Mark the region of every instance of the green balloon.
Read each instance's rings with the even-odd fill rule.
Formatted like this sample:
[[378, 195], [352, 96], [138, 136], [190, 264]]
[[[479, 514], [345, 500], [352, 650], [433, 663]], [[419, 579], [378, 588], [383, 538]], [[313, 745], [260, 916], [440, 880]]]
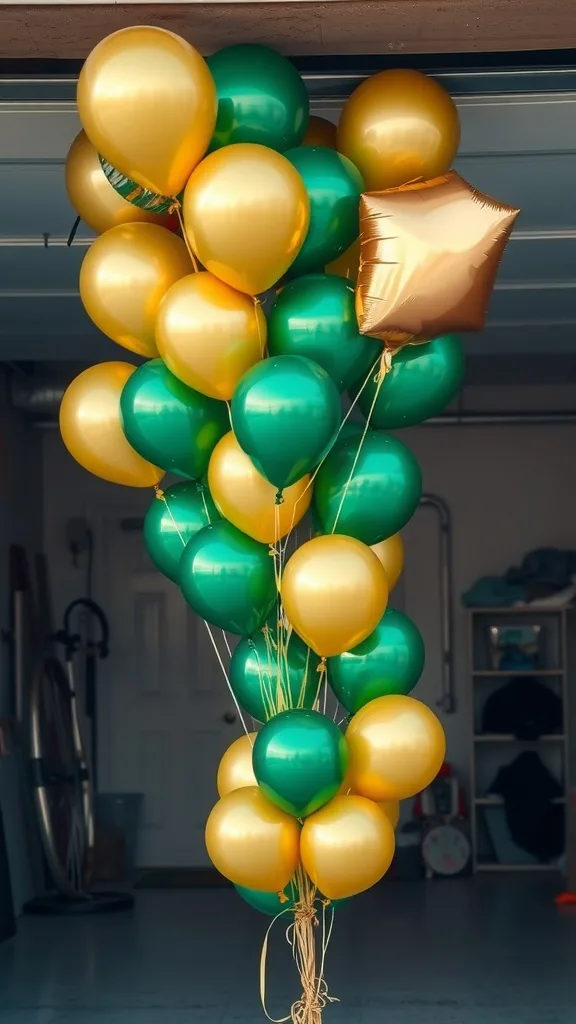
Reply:
[[285, 708], [312, 708], [318, 695], [319, 677], [317, 670], [320, 660], [294, 632], [290, 636], [285, 654], [280, 658], [272, 645], [277, 643], [273, 627], [268, 645], [263, 631], [259, 631], [252, 639], [244, 638], [237, 646], [232, 656], [230, 668], [230, 684], [239, 703], [249, 715], [259, 722], [265, 722], [275, 714], [278, 700], [283, 702]]
[[301, 709], [283, 711], [269, 720], [258, 734], [253, 747], [253, 770], [259, 785], [269, 800], [296, 817], [304, 818], [320, 808], [337, 794], [344, 780], [348, 763], [348, 752], [345, 738], [332, 720], [316, 711]]
[[256, 364], [243, 376], [236, 389], [231, 404], [232, 425], [237, 441], [261, 474], [280, 490], [294, 483], [315, 467], [330, 449], [336, 436], [341, 420], [340, 398], [335, 385], [325, 370], [312, 360], [299, 356], [284, 355], [266, 359]]
[[332, 149], [320, 146], [314, 147], [304, 147], [289, 150], [285, 155], [302, 177], [308, 194], [310, 205], [310, 223], [305, 240], [289, 271], [290, 276], [319, 271], [338, 257], [359, 237], [359, 201], [364, 188], [364, 183], [358, 170], [348, 158]]
[[268, 347], [271, 355], [301, 355], [313, 360], [326, 370], [340, 391], [345, 390], [360, 377], [364, 378], [383, 350], [381, 343], [359, 334], [355, 311], [354, 287], [346, 278], [318, 273], [302, 277], [288, 283], [279, 294], [269, 316], [268, 325]]
[[324, 532], [345, 534], [372, 545], [397, 533], [412, 516], [420, 500], [422, 489], [422, 479], [419, 465], [411, 451], [397, 438], [379, 431], [370, 431], [366, 435], [358, 453], [359, 441], [353, 439], [336, 445], [327, 457], [316, 476], [314, 498], [317, 513]]
[[372, 634], [352, 650], [328, 659], [330, 685], [338, 700], [349, 713], [354, 714], [373, 699], [388, 695], [409, 694], [418, 681], [424, 668], [425, 650], [421, 634], [411, 619], [400, 611], [388, 609]]
[[194, 481], [185, 481], [167, 488], [163, 493], [163, 497], [152, 502], [144, 520], [144, 546], [158, 570], [174, 582], [179, 583], [179, 567], [184, 548], [188, 542], [199, 530], [220, 518], [207, 487]]
[[245, 535], [225, 520], [219, 520], [195, 534], [184, 550], [180, 563], [180, 585], [186, 601], [200, 616], [213, 625], [242, 636], [249, 636], [264, 624], [277, 598], [273, 561], [266, 546]]
[[218, 105], [217, 119], [210, 152], [234, 143], [256, 143], [281, 152], [298, 145], [307, 130], [309, 115], [309, 101], [305, 84], [296, 69], [285, 57], [264, 45], [240, 44], [221, 49], [206, 59], [216, 86]]
[[127, 440], [140, 455], [162, 469], [183, 476], [199, 479], [206, 473], [211, 453], [219, 439], [230, 429], [226, 403], [215, 400], [197, 392], [183, 383], [169, 371], [160, 358], [144, 363], [131, 375], [123, 389], [120, 402], [123, 428]]
[[[393, 358], [391, 370], [387, 374], [382, 384], [371, 415], [371, 427], [393, 429], [415, 425], [439, 413], [454, 397], [460, 388], [464, 377], [465, 362], [462, 344], [457, 335], [443, 335], [423, 345], [405, 347]], [[374, 400], [377, 384], [369, 379], [359, 398], [358, 403], [363, 413], [368, 416]], [[364, 383], [363, 379], [357, 383], [356, 390]]]
[[[298, 900], [298, 890], [295, 881], [290, 881], [281, 894], [286, 898], [282, 899], [280, 894], [260, 891], [236, 885], [235, 888], [239, 895], [252, 907], [269, 916], [275, 917], [282, 913], [287, 917], [289, 912], [293, 911]], [[349, 898], [327, 901], [327, 911], [335, 910], [348, 902]], [[324, 898], [319, 893], [315, 901], [316, 913], [320, 915]]]

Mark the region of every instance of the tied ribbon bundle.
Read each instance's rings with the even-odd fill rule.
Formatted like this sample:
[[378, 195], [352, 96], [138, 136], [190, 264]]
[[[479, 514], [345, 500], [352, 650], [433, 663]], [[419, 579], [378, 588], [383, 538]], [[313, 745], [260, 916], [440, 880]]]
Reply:
[[[321, 1024], [323, 1011], [327, 1004], [340, 1001], [335, 997], [330, 996], [324, 976], [324, 964], [333, 925], [334, 912], [330, 910], [329, 901], [316, 899], [316, 891], [303, 871], [299, 870], [296, 881], [299, 897], [293, 908], [294, 921], [286, 929], [286, 939], [292, 950], [293, 958], [297, 966], [302, 987], [302, 996], [292, 1004], [290, 1015], [280, 1018], [273, 1018], [268, 1012], [266, 998], [266, 968], [269, 940], [273, 927], [287, 911], [282, 911], [269, 926], [263, 943], [260, 964], [260, 993], [261, 1003], [267, 1018], [275, 1024], [286, 1024], [291, 1021], [295, 1024]], [[321, 955], [319, 967], [317, 966], [316, 943], [316, 931], [319, 926], [317, 903], [321, 903], [322, 924], [321, 929]], [[330, 913], [330, 924], [326, 925], [326, 913]]]

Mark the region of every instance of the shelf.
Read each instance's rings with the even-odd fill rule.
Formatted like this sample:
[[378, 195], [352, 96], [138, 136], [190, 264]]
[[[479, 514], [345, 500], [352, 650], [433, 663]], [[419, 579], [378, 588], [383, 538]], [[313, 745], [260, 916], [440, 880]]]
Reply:
[[[478, 797], [474, 798], [474, 804], [478, 806], [486, 806], [491, 807], [504, 806], [504, 802], [503, 798], [493, 795], [491, 796]], [[552, 800], [553, 804], [566, 804], [566, 797], [559, 797]]]
[[473, 677], [502, 678], [527, 677], [559, 677], [564, 675], [565, 670], [561, 668], [553, 669], [527, 669], [517, 670], [474, 670], [472, 673]]
[[485, 863], [480, 862], [476, 864], [476, 871], [496, 872], [499, 871], [549, 871], [560, 872], [560, 868], [558, 864], [527, 863], [517, 864]]
[[519, 739], [513, 735], [509, 734], [477, 734], [473, 736], [474, 742], [491, 743], [515, 743], [523, 745], [531, 745], [543, 742], [565, 742], [565, 734], [546, 734], [541, 736], [534, 740], [525, 740]]
[[536, 612], [541, 615], [544, 614], [559, 614], [573, 609], [576, 605], [570, 604], [553, 607], [544, 605], [530, 604], [531, 605], [477, 608], [468, 607], [468, 612], [473, 615], [501, 615], [505, 614], [516, 615], [528, 615]]

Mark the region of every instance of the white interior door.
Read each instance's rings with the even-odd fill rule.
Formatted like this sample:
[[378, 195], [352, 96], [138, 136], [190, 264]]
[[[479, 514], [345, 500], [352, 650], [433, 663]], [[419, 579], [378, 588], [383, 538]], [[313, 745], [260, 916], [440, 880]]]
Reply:
[[[204, 866], [209, 863], [203, 842], [206, 817], [217, 798], [215, 779], [219, 759], [228, 745], [241, 733], [241, 726], [204, 622], [189, 609], [177, 587], [157, 572], [146, 553], [137, 520], [124, 518], [120, 510], [105, 513], [100, 532], [102, 559], [98, 567], [99, 586], [111, 623], [110, 656], [102, 665], [99, 684], [99, 790], [144, 793], [144, 810], [138, 850], [138, 866]], [[222, 632], [214, 630], [220, 645], [225, 650]]]

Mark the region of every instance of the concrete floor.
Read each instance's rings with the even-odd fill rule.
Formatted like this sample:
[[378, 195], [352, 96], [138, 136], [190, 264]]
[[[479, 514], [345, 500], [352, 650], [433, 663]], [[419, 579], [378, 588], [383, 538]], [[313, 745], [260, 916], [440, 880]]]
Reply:
[[[551, 878], [503, 876], [451, 882], [383, 884], [375, 894], [366, 894], [338, 912], [326, 970], [331, 993], [342, 1000], [325, 1010], [325, 1024], [572, 1024], [576, 1017], [576, 910], [557, 911], [552, 900], [558, 884]], [[233, 891], [138, 892], [135, 911], [112, 916], [21, 920], [17, 940], [0, 947], [0, 1021], [9, 1024], [264, 1024], [258, 993], [258, 961], [267, 919], [243, 904]], [[269, 1009], [272, 1017], [283, 1017], [299, 991], [283, 928], [277, 923], [269, 958]]]

